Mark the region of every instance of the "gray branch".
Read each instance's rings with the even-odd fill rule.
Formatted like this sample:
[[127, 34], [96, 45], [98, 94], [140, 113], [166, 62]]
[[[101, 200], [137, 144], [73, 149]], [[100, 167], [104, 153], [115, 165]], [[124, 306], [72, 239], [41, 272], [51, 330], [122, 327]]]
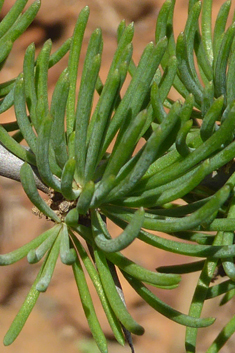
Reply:
[[[24, 161], [23, 161], [14, 155], [10, 152], [0, 143], [0, 176], [1, 176], [12, 179], [18, 181], [20, 181], [20, 169]], [[32, 166], [32, 167], [37, 188], [45, 193], [48, 193], [49, 191], [48, 187], [43, 183], [39, 176], [36, 168]]]

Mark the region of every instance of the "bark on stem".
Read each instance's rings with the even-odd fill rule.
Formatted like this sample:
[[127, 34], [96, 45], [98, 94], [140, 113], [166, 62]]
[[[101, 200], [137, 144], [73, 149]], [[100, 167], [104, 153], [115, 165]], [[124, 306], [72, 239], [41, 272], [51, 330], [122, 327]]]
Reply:
[[[0, 176], [1, 176], [12, 179], [18, 181], [20, 181], [20, 169], [24, 161], [20, 159], [7, 150], [0, 142]], [[36, 168], [32, 166], [32, 167], [37, 188], [45, 193], [48, 193], [49, 191], [48, 187], [42, 182], [39, 176]]]

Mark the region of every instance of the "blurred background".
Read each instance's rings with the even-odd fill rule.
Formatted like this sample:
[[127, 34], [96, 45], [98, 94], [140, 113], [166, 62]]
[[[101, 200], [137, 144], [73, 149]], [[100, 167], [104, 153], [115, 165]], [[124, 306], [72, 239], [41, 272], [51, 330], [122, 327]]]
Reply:
[[[7, 353], [43, 353], [98, 353], [97, 349], [93, 342], [84, 316], [71, 268], [63, 265], [58, 261], [53, 279], [46, 293], [40, 295], [38, 302], [17, 340], [9, 347], [4, 347], [2, 343], [3, 338], [20, 307], [35, 278], [39, 268], [38, 265], [29, 265], [24, 258], [18, 264], [0, 268], [0, 352]], [[11, 79], [21, 72], [24, 53], [30, 43], [34, 41], [38, 52], [46, 39], [53, 39], [53, 52], [72, 34], [77, 17], [81, 9], [88, 4], [90, 8], [90, 17], [85, 35], [84, 46], [81, 56], [82, 63], [89, 38], [95, 27], [102, 27], [104, 44], [101, 72], [101, 78], [105, 81], [116, 46], [116, 29], [123, 18], [128, 23], [135, 21], [134, 60], [137, 63], [144, 48], [149, 41], [154, 40], [155, 25], [159, 10], [164, 1], [158, 0], [42, 0], [41, 8], [34, 22], [15, 44], [4, 69], [1, 73], [1, 82]], [[39, 219], [32, 214], [31, 205], [19, 184], [0, 177], [0, 252], [5, 253], [19, 247], [34, 238], [51, 225], [45, 219]], [[136, 320], [146, 328], [146, 334], [141, 337], [134, 337], [135, 353], [183, 353], [185, 328], [163, 317], [145, 304], [123, 280], [123, 286], [128, 308]], [[186, 258], [154, 249], [137, 240], [124, 252], [128, 257], [151, 270], [159, 266], [190, 261]], [[232, 300], [226, 307], [218, 308], [219, 298], [210, 302], [203, 311], [203, 316], [219, 316], [212, 328], [200, 330], [198, 340], [198, 353], [204, 353], [216, 335], [218, 331], [233, 313]], [[198, 275], [184, 277], [179, 288], [172, 291], [153, 290], [160, 298], [180, 311], [187, 313]], [[128, 345], [123, 348], [114, 341], [100, 304], [91, 285], [91, 290], [98, 316], [109, 341], [109, 353], [121, 353], [130, 352]], [[187, 16], [188, 0], [176, 0], [175, 20], [175, 35], [183, 30]], [[49, 91], [52, 92], [56, 81], [67, 62], [67, 56], [49, 71]], [[9, 11], [15, 0], [6, 0], [1, 14], [1, 18]], [[10, 110], [1, 117], [1, 122], [14, 120], [14, 111]], [[233, 352], [235, 341], [233, 337], [221, 353]], [[224, 0], [214, 0], [214, 18]], [[110, 224], [114, 235], [118, 234], [119, 230]]]

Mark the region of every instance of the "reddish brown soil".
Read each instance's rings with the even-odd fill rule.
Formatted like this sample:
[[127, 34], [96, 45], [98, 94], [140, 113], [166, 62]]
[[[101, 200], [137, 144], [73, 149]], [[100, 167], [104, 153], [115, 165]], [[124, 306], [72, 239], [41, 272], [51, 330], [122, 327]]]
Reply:
[[[52, 283], [46, 293], [41, 295], [36, 306], [17, 340], [9, 347], [5, 348], [1, 342], [9, 326], [25, 297], [38, 270], [38, 265], [29, 265], [25, 259], [17, 264], [0, 269], [0, 352], [7, 353], [65, 353], [83, 353], [96, 352], [92, 342], [90, 334], [81, 306], [71, 269], [58, 262], [56, 270]], [[18, 74], [22, 68], [23, 54], [27, 46], [34, 40], [38, 51], [44, 40], [51, 36], [54, 41], [54, 51], [67, 38], [71, 35], [79, 11], [86, 5], [90, 5], [91, 13], [85, 39], [85, 47], [92, 31], [98, 26], [102, 27], [104, 39], [104, 52], [101, 73], [102, 79], [106, 77], [116, 45], [115, 32], [120, 20], [125, 18], [128, 23], [135, 20], [134, 59], [138, 60], [146, 44], [154, 38], [154, 29], [157, 15], [163, 0], [133, 0], [129, 1], [119, 0], [48, 0], [42, 2], [41, 9], [34, 23], [15, 45], [3, 72], [1, 81], [5, 81]], [[49, 227], [48, 222], [37, 218], [31, 213], [31, 206], [19, 184], [0, 178], [0, 252], [4, 253], [13, 250], [36, 236], [44, 229]], [[185, 328], [168, 320], [143, 303], [124, 281], [123, 284], [128, 307], [136, 320], [146, 328], [145, 336], [134, 338], [136, 353], [181, 353], [185, 351], [183, 343]], [[181, 256], [171, 255], [159, 250], [153, 249], [139, 241], [135, 241], [126, 252], [130, 258], [152, 270], [161, 265], [179, 263], [186, 260]], [[179, 289], [170, 292], [155, 290], [159, 297], [183, 312], [187, 312], [197, 278], [197, 274], [183, 279]], [[223, 312], [221, 317], [212, 328], [200, 331], [198, 352], [205, 352], [209, 344], [214, 338], [223, 322], [223, 318], [231, 315], [232, 303], [225, 308], [217, 310], [218, 300], [213, 302], [204, 310], [203, 315], [219, 315], [218, 310]], [[110, 339], [109, 345], [111, 353], [131, 352], [128, 346], [122, 348], [112, 340], [111, 334], [100, 305], [91, 286], [91, 290], [97, 312], [101, 320], [104, 330]], [[176, 34], [183, 30], [186, 18], [188, 1], [182, 0], [176, 0], [175, 27]], [[51, 92], [62, 69], [66, 64], [67, 57], [50, 71], [49, 86]], [[225, 353], [232, 352], [235, 341], [231, 339], [229, 345], [220, 352]], [[6, 0], [3, 10], [4, 14], [16, 0]], [[214, 0], [215, 14], [223, 1]], [[12, 119], [12, 111], [4, 115], [4, 121]], [[114, 233], [119, 231], [113, 228]], [[85, 50], [81, 56], [84, 58]]]

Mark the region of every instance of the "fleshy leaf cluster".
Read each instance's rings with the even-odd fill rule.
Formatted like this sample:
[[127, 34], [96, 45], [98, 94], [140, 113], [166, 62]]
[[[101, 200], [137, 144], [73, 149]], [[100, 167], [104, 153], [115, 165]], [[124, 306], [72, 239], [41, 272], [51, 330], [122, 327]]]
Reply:
[[[0, 144], [21, 161], [20, 178], [22, 186], [38, 213], [51, 221], [51, 228], [19, 249], [7, 254], [0, 255], [0, 265], [5, 266], [27, 257], [29, 263], [34, 264], [42, 260], [42, 266], [25, 301], [5, 337], [4, 344], [10, 345], [21, 331], [41, 292], [45, 292], [49, 286], [58, 257], [72, 268], [83, 308], [92, 334], [101, 352], [108, 352], [107, 342], [97, 317], [86, 280], [85, 270], [94, 285], [116, 340], [122, 345], [127, 341], [134, 352], [131, 334], [142, 335], [145, 330], [132, 317], [127, 308], [116, 270], [119, 269], [127, 281], [144, 301], [164, 316], [186, 327], [186, 352], [195, 353], [197, 329], [213, 324], [215, 318], [201, 318], [201, 312], [205, 301], [224, 293], [221, 305], [232, 299], [235, 293], [234, 237], [235, 223], [234, 173], [235, 139], [235, 21], [227, 25], [231, 1], [227, 1], [222, 5], [212, 31], [212, 0], [189, 0], [188, 17], [184, 30], [175, 40], [173, 28], [174, 0], [166, 0], [161, 9], [156, 22], [155, 41], [147, 44], [137, 66], [132, 60], [134, 25], [121, 22], [117, 31], [117, 47], [105, 83], [99, 77], [103, 44], [102, 33], [99, 27], [91, 34], [78, 87], [78, 69], [84, 34], [89, 16], [89, 8], [85, 7], [80, 13], [72, 36], [52, 55], [52, 40], [46, 41], [36, 58], [34, 43], [25, 52], [23, 70], [16, 79], [0, 84], [0, 114], [14, 105], [16, 121], [0, 125]], [[2, 68], [16, 38], [29, 26], [39, 9], [40, 1], [36, 1], [22, 14], [28, 0], [18, 0], [0, 24], [0, 64]], [[151, 271], [137, 264], [122, 254], [122, 250], [129, 246], [137, 238], [150, 246], [170, 252], [197, 258], [195, 262], [174, 266], [167, 266]], [[179, 285], [180, 275], [200, 271], [200, 275], [188, 314], [183, 314], [162, 301], [150, 290], [151, 286], [172, 290]], [[48, 70], [69, 52], [68, 64], [56, 83], [51, 101], [48, 100]], [[233, 317], [207, 350], [207, 353], [218, 352], [235, 330], [235, 323]], [[115, 239], [107, 226], [108, 218], [123, 230]], [[216, 268], [228, 278], [220, 284], [213, 284]], [[35, 175], [39, 178], [47, 195], [46, 201], [39, 194]], [[181, 97], [176, 101], [170, 98], [173, 87]], [[127, 76], [132, 79], [124, 93], [123, 86]], [[94, 96], [98, 93], [98, 103], [94, 106]], [[161, 231], [172, 237], [161, 237]]]

